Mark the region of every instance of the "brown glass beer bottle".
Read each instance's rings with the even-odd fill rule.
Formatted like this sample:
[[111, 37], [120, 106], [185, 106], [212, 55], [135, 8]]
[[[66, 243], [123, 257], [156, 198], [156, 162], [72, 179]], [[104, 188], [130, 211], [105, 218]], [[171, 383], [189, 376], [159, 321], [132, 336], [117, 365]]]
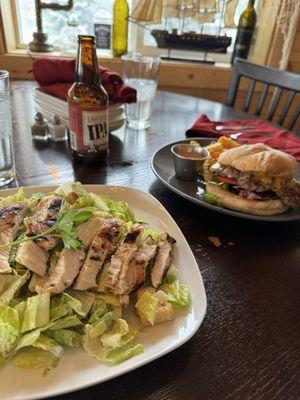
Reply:
[[108, 97], [107, 93], [101, 84], [101, 81], [96, 52], [95, 38], [92, 36], [78, 35], [78, 49], [75, 74], [75, 81], [68, 93], [67, 102], [68, 100], [69, 118], [70, 144], [75, 160], [102, 161], [106, 159], [108, 155], [108, 140], [109, 136], [108, 117]]

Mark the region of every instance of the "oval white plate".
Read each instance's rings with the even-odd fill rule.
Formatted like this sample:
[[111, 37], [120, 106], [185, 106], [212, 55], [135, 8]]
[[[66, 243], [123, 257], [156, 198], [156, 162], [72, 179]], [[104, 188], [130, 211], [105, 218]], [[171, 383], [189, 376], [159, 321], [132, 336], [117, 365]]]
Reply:
[[[178, 270], [178, 275], [181, 282], [188, 284], [191, 291], [192, 301], [189, 309], [179, 314], [175, 321], [156, 326], [148, 329], [144, 332], [139, 334], [138, 339], [144, 346], [144, 353], [115, 366], [104, 364], [90, 357], [82, 349], [66, 350], [58, 366], [43, 377], [41, 372], [28, 372], [10, 365], [3, 367], [0, 371], [1, 400], [19, 400], [43, 398], [73, 391], [117, 377], [150, 362], [179, 347], [191, 338], [199, 328], [206, 312], [206, 295], [201, 275], [198, 266], [190, 248], [180, 229], [167, 211], [154, 197], [147, 193], [139, 190], [127, 187], [99, 185], [84, 185], [87, 190], [108, 196], [114, 200], [122, 200], [126, 201], [139, 219], [146, 221], [154, 228], [158, 230], [165, 230], [176, 239], [177, 245], [174, 256], [174, 263]], [[53, 191], [55, 186], [39, 186], [24, 189], [26, 193]], [[14, 193], [16, 189], [0, 190], [0, 196], [6, 196]]]

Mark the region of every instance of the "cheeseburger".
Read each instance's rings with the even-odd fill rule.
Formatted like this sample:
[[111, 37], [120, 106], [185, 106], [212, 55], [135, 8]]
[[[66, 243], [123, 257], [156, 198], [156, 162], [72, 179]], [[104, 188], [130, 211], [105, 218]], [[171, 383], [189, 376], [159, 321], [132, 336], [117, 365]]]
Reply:
[[295, 180], [297, 169], [297, 162], [292, 156], [263, 144], [256, 144], [252, 145], [242, 145], [228, 149], [226, 149], [219, 154], [217, 160], [212, 164], [208, 161], [204, 167], [204, 176], [207, 183], [206, 190], [207, 194], [218, 202], [218, 204], [230, 209], [254, 215], [268, 216], [282, 213], [291, 208], [296, 208], [300, 207], [300, 183]]

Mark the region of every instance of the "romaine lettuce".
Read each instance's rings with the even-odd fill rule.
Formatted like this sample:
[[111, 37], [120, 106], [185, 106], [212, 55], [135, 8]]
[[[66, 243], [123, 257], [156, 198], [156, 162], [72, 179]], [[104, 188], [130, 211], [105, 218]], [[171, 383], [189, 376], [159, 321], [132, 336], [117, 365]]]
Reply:
[[14, 350], [19, 334], [19, 317], [18, 312], [14, 309], [8, 306], [0, 305], [0, 356], [4, 358], [9, 357]]
[[159, 305], [160, 301], [158, 296], [155, 294], [150, 293], [146, 290], [135, 305], [137, 309], [139, 314], [143, 316], [145, 319], [149, 321], [151, 325], [154, 325], [155, 318]]
[[26, 200], [26, 195], [25, 197], [24, 189], [21, 187], [16, 193], [10, 196], [4, 198], [0, 198], [0, 207], [1, 207], [14, 203], [22, 202]]
[[180, 308], [187, 307], [190, 303], [191, 300], [189, 287], [188, 286], [184, 284], [180, 284], [178, 280], [176, 280], [171, 283], [165, 283], [161, 285], [159, 289], [165, 292], [168, 296], [168, 300], [172, 305], [175, 308]]

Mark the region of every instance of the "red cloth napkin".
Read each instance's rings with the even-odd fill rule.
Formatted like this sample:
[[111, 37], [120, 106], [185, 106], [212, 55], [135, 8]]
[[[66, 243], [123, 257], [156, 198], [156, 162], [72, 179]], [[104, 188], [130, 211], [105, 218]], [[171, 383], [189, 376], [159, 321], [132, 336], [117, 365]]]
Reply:
[[221, 136], [228, 136], [239, 133], [238, 131], [233, 131], [229, 129], [228, 130], [216, 131], [215, 127], [219, 125], [231, 127], [234, 126], [252, 126], [256, 127], [248, 130], [243, 130], [236, 140], [241, 143], [245, 144], [264, 143], [275, 149], [281, 150], [295, 157], [300, 162], [300, 139], [295, 136], [286, 130], [275, 127], [267, 122], [262, 120], [240, 120], [220, 122], [221, 121], [211, 121], [204, 113], [194, 124], [191, 128], [186, 131], [186, 137], [206, 137], [217, 138]]
[[[42, 57], [38, 57], [33, 59], [33, 62], [31, 71], [35, 79], [40, 86], [40, 90], [44, 92], [59, 98], [65, 101], [69, 89], [75, 78], [75, 59], [65, 58]], [[136, 90], [128, 85], [124, 84], [120, 75], [117, 73], [106, 68], [99, 66], [102, 84], [108, 93], [111, 102], [116, 103], [131, 103], [136, 101]]]

